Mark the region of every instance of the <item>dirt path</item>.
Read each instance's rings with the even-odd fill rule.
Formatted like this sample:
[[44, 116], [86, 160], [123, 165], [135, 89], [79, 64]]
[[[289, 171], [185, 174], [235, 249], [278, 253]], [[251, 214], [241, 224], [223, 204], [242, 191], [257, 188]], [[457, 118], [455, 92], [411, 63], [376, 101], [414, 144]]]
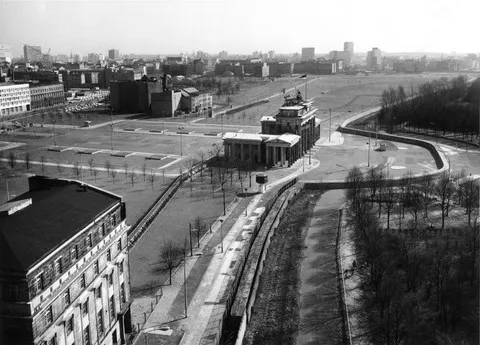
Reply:
[[341, 313], [339, 309], [339, 300], [335, 253], [336, 239], [338, 223], [338, 209], [343, 202], [344, 190], [331, 190], [323, 194], [318, 200], [315, 206], [306, 235], [304, 247], [302, 253], [303, 258], [300, 276], [301, 281], [300, 290], [300, 326], [296, 344], [342, 344], [342, 324]]

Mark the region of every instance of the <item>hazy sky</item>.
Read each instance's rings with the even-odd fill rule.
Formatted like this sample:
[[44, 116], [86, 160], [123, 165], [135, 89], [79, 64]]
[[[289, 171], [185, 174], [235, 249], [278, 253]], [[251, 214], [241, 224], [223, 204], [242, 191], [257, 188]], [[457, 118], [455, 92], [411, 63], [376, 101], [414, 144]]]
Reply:
[[76, 1], [62, 0], [32, 1], [0, 0], [0, 43], [11, 44], [14, 56], [21, 56], [23, 43], [42, 46], [44, 53], [51, 47], [52, 54], [75, 52], [85, 54], [89, 52], [106, 53], [109, 48], [119, 49], [121, 53], [139, 53], [168, 54], [198, 50], [214, 53], [225, 50], [231, 53], [246, 53], [273, 50], [278, 54], [300, 52], [301, 47], [316, 47], [316, 53], [327, 53], [331, 50], [343, 50], [343, 41], [354, 41], [356, 52], [365, 52], [375, 46], [386, 52], [409, 52], [413, 51], [457, 53], [480, 52], [478, 16], [480, 0], [315, 0], [188, 0], [98, 1], [90, 0]]

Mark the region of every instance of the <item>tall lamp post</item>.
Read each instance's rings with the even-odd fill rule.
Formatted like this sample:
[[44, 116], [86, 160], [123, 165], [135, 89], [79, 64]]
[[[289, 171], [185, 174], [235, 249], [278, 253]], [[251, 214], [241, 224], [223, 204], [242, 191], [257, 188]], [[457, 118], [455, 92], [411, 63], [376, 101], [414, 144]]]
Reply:
[[182, 138], [183, 130], [186, 128], [182, 127], [178, 127], [179, 132], [180, 136], [180, 145], [181, 143], [180, 150], [180, 156], [183, 156], [183, 145]]

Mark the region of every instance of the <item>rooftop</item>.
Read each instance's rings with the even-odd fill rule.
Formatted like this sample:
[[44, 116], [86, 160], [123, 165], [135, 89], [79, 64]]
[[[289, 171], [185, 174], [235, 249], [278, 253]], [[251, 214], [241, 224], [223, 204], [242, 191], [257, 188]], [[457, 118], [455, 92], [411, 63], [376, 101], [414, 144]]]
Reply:
[[83, 188], [81, 183], [77, 181], [50, 179], [35, 176], [30, 178], [29, 183], [36, 186], [25, 193], [10, 201], [15, 202], [25, 199], [32, 199], [32, 204], [8, 216], [0, 216], [0, 269], [4, 269], [20, 271], [26, 271], [51, 252], [57, 248], [108, 209], [122, 200], [119, 196], [88, 185]]

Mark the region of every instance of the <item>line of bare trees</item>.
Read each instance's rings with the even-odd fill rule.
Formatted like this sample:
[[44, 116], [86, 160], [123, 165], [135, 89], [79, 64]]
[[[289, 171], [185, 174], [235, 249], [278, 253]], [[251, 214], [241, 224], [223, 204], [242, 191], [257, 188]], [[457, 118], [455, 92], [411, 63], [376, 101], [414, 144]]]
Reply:
[[[356, 271], [360, 278], [362, 295], [361, 326], [365, 331], [365, 338], [376, 344], [474, 344], [478, 339], [479, 268], [478, 262], [480, 231], [479, 226], [478, 183], [464, 173], [454, 176], [444, 173], [435, 181], [428, 177], [416, 181], [407, 175], [403, 182], [395, 185], [387, 180], [380, 171], [371, 170], [364, 176], [357, 167], [350, 170], [347, 179], [350, 187], [346, 192], [346, 210], [348, 224], [354, 231], [354, 236], [357, 266]], [[467, 215], [468, 225], [450, 226], [439, 235], [430, 231], [427, 223], [419, 228], [417, 220], [426, 216], [435, 208], [441, 208], [443, 228], [444, 218], [453, 207], [462, 207]], [[389, 231], [389, 218], [394, 214], [400, 221], [410, 218], [409, 227], [414, 230], [409, 237], [406, 231]], [[387, 214], [387, 225], [383, 225], [379, 217], [382, 211]]]
[[432, 129], [444, 135], [447, 132], [461, 133], [464, 138], [469, 135], [472, 141], [474, 135], [479, 136], [479, 122], [480, 80], [476, 80], [468, 86], [466, 76], [459, 76], [450, 80], [443, 78], [422, 84], [416, 91], [412, 85], [409, 91], [400, 85], [397, 89], [390, 87], [382, 92], [381, 103], [381, 110], [379, 114], [379, 125], [383, 125], [389, 132], [394, 132], [397, 126], [405, 124], [410, 128], [419, 129]]

